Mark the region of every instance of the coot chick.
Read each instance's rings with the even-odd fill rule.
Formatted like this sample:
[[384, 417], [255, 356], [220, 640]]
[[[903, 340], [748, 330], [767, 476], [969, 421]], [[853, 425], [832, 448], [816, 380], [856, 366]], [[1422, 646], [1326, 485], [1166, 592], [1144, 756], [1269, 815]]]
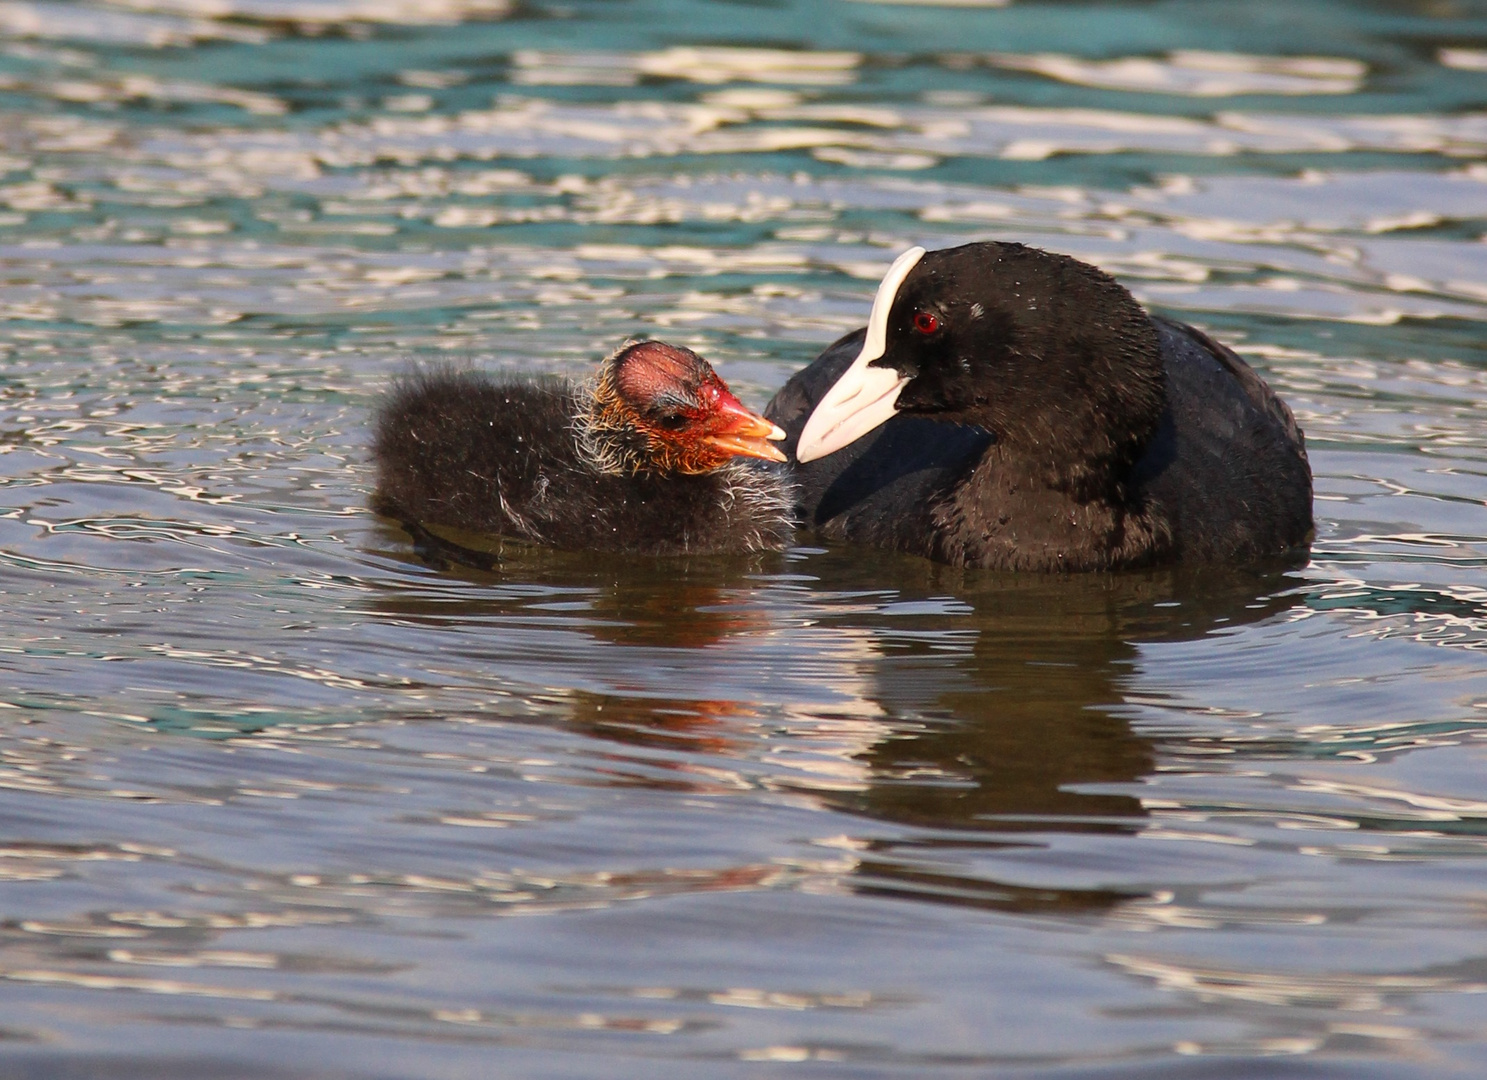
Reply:
[[740, 552], [783, 547], [791, 530], [789, 485], [780, 470], [742, 460], [785, 461], [774, 442], [785, 437], [778, 428], [745, 408], [706, 362], [689, 350], [653, 341], [630, 344], [604, 361], [594, 380], [580, 385], [552, 377], [524, 381], [446, 367], [412, 372], [397, 382], [376, 412], [373, 450], [378, 476], [373, 509], [416, 527], [445, 526], [567, 549], [662, 555]]
[[983, 242], [932, 252], [912, 248], [896, 260], [878, 290], [866, 329], [838, 340], [776, 394], [764, 414], [785, 429], [797, 470], [801, 518], [826, 536], [896, 549], [956, 565], [1014, 570], [1099, 570], [1173, 563], [1235, 563], [1304, 552], [1313, 535], [1311, 475], [1302, 434], [1289, 410], [1252, 369], [1230, 350], [1187, 324], [1148, 314], [1112, 277], [1076, 259], [1012, 243]]

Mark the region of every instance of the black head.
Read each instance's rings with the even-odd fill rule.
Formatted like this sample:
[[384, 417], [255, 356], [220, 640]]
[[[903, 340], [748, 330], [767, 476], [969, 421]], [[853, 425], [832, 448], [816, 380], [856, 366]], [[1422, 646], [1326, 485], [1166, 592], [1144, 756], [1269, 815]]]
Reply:
[[1100, 463], [1130, 463], [1155, 429], [1165, 401], [1157, 331], [1148, 316], [1125, 289], [1098, 269], [1074, 259], [1017, 244], [984, 242], [939, 251], [906, 253], [886, 277], [875, 301], [863, 352], [817, 407], [802, 436], [802, 461], [836, 450], [900, 411], [980, 427], [1004, 444], [1083, 468]]

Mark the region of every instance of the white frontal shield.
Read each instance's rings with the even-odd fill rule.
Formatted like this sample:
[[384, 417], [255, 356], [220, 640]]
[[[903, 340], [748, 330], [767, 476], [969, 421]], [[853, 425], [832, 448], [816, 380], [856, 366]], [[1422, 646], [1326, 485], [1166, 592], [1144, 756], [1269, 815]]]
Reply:
[[889, 368], [868, 366], [885, 353], [888, 316], [902, 283], [926, 252], [922, 247], [914, 247], [900, 255], [894, 262], [878, 287], [869, 319], [865, 341], [859, 355], [819, 402], [805, 423], [795, 455], [800, 462], [813, 461], [843, 448], [883, 423], [893, 415], [897, 398], [909, 378]]

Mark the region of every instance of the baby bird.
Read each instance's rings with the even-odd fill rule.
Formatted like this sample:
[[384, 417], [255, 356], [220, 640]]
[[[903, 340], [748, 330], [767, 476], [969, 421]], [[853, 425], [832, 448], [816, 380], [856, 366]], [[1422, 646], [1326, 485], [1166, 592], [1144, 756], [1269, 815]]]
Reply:
[[662, 555], [734, 553], [783, 548], [791, 534], [791, 494], [782, 470], [753, 461], [785, 462], [785, 455], [774, 445], [785, 433], [743, 406], [707, 362], [690, 350], [655, 341], [629, 344], [605, 360], [593, 380], [580, 384], [552, 377], [524, 380], [444, 367], [413, 372], [397, 381], [375, 414], [373, 452], [378, 478], [371, 505], [378, 512], [420, 529], [439, 525], [565, 549]]

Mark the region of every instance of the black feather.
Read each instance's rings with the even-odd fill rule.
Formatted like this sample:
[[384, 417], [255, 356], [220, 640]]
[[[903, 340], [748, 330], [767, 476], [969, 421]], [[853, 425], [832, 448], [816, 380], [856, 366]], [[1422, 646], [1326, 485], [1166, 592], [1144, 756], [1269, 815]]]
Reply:
[[788, 488], [780, 468], [734, 461], [711, 473], [692, 475], [645, 472], [619, 474], [601, 471], [584, 450], [573, 421], [586, 402], [582, 389], [562, 379], [498, 379], [482, 372], [442, 367], [415, 371], [397, 380], [378, 408], [374, 422], [373, 458], [378, 471], [372, 506], [381, 514], [423, 526], [443, 526], [568, 549], [662, 555], [740, 552], [784, 547], [790, 536]]
[[[1017, 245], [986, 242], [927, 254], [905, 279], [892, 306], [885, 355], [876, 362], [907, 377], [895, 416], [846, 447], [821, 459], [795, 464], [800, 517], [827, 537], [893, 548], [953, 564], [1015, 570], [1093, 570], [1167, 563], [1241, 562], [1303, 554], [1312, 537], [1312, 483], [1303, 437], [1289, 409], [1239, 356], [1184, 323], [1149, 316], [1114, 279], [1077, 260]], [[778, 392], [763, 414], [788, 432], [784, 447], [792, 460], [806, 419], [863, 347], [861, 330], [833, 344]], [[930, 309], [943, 317], [943, 329], [929, 339], [912, 331], [912, 315]]]

